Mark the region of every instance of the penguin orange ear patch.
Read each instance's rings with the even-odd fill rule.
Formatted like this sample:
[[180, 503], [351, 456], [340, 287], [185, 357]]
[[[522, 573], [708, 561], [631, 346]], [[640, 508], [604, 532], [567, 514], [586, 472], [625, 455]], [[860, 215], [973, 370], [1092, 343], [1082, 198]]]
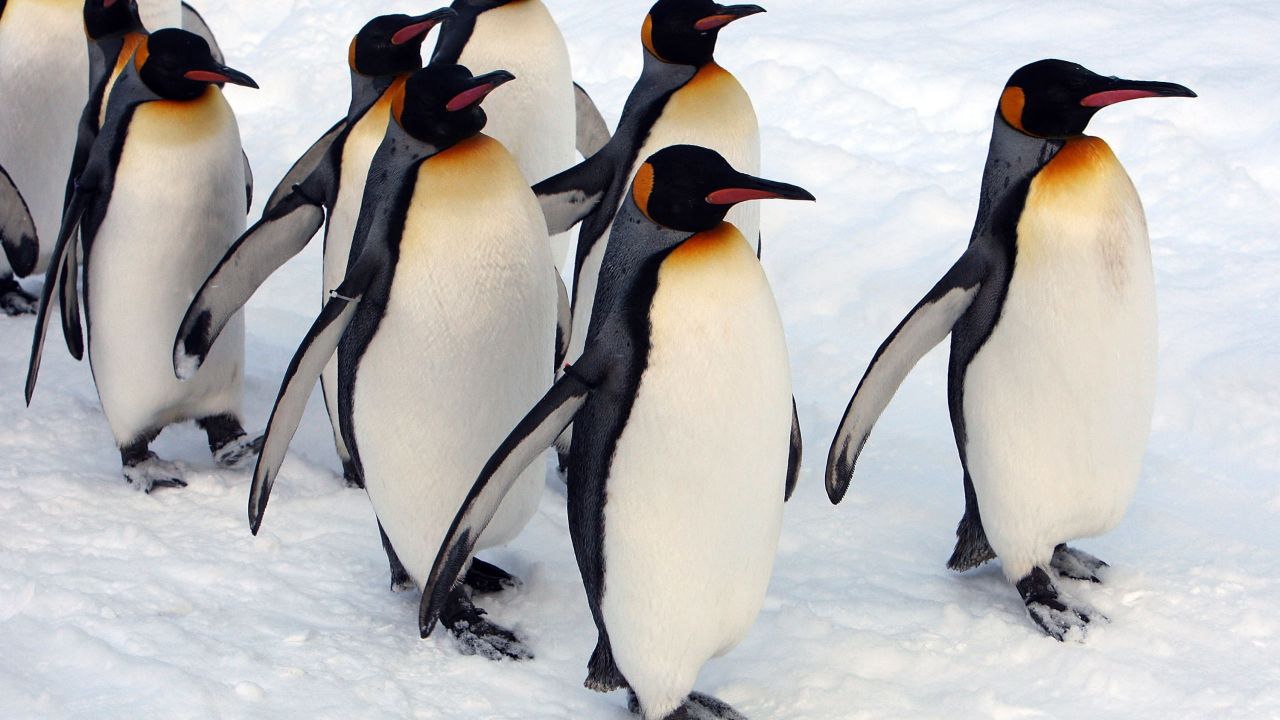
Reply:
[[1006, 122], [1016, 129], [1026, 132], [1021, 122], [1026, 100], [1024, 91], [1020, 87], [1010, 86], [1005, 89], [1000, 100], [1000, 112]]
[[649, 217], [648, 205], [654, 184], [654, 170], [652, 164], [644, 163], [637, 171], [633, 184], [633, 198], [637, 206], [645, 216]]

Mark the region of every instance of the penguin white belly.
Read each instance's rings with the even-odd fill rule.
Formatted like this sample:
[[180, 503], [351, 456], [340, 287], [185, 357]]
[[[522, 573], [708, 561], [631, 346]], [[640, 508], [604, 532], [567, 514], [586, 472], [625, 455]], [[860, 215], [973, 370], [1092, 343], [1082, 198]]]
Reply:
[[[9, 0], [0, 21], [0, 163], [7, 170], [30, 208], [40, 242], [37, 272], [43, 272], [60, 228], [64, 195], [76, 140], [79, 117], [88, 98], [88, 55], [83, 22], [83, 2], [76, 0]], [[0, 275], [11, 271], [6, 258], [0, 252]]]
[[103, 408], [118, 445], [134, 441], [139, 434], [178, 421], [238, 411], [242, 394], [244, 341], [243, 313], [234, 315], [194, 378], [186, 382], [175, 379], [172, 363], [172, 344], [185, 311], [201, 284], [245, 227], [244, 177], [239, 133], [231, 110], [217, 88], [210, 88], [203, 97], [190, 103], [150, 102], [138, 107], [130, 124], [106, 214], [88, 252], [86, 267], [89, 356]]
[[[386, 309], [357, 366], [352, 397], [351, 423], [369, 494], [377, 514], [402, 563], [420, 586], [460, 505], [491, 454], [551, 385], [557, 298], [544, 221], [538, 203], [503, 146], [482, 135], [435, 156], [420, 168], [416, 190], [406, 221]], [[522, 529], [537, 508], [546, 472], [539, 462], [523, 472], [476, 546], [479, 550], [509, 541]]]
[[[528, 183], [532, 185], [573, 165], [575, 160], [576, 115], [569, 55], [563, 36], [551, 15], [540, 0], [523, 0], [489, 10], [479, 15], [471, 37], [461, 53], [459, 62], [477, 75], [503, 69], [513, 73], [517, 80], [485, 100], [487, 122], [485, 132], [505, 145], [514, 156]], [[571, 233], [562, 233], [551, 238], [552, 257], [558, 269], [564, 267]]]
[[1101, 139], [1083, 138], [1071, 141], [1033, 181], [1019, 226], [1016, 262], [1001, 316], [991, 335], [970, 363], [964, 382], [964, 414], [968, 435], [967, 456], [986, 534], [1008, 577], [1016, 581], [1037, 565], [1046, 565], [1056, 544], [1109, 531], [1119, 522], [1135, 489], [1150, 428], [1155, 386], [1156, 310], [1149, 242], [1141, 203], [1126, 173]]
[[[324, 238], [322, 304], [327, 302], [330, 292], [340, 285], [345, 276], [368, 173], [374, 156], [384, 136], [390, 118], [390, 90], [366, 112], [351, 130], [343, 147], [337, 198], [329, 218]], [[345, 463], [349, 455], [339, 431], [337, 360], [336, 354], [326, 365], [322, 374], [322, 390], [336, 441]]]
[[651, 308], [651, 349], [631, 413], [619, 438], [610, 468], [604, 510], [604, 587], [601, 609], [617, 665], [649, 711], [657, 715], [675, 708], [689, 692], [704, 661], [732, 649], [750, 628], [763, 602], [774, 560], [782, 517], [792, 415], [790, 371], [782, 325], [770, 287], [751, 247], [736, 229], [727, 223], [691, 239], [664, 260]]
[[[760, 147], [758, 123], [749, 97], [733, 75], [713, 63], [706, 66], [688, 83], [673, 95], [652, 128], [630, 171], [628, 186], [639, 168], [650, 155], [668, 146], [680, 144], [695, 144], [717, 151], [738, 171], [754, 175], [759, 175]], [[567, 358], [571, 362], [581, 356], [592, 312], [599, 273], [611, 233], [606, 231], [587, 255], [574, 290], [576, 301], [569, 352]], [[728, 213], [726, 220], [738, 228], [753, 248], [757, 248], [759, 236], [759, 203], [750, 202], [737, 205]]]

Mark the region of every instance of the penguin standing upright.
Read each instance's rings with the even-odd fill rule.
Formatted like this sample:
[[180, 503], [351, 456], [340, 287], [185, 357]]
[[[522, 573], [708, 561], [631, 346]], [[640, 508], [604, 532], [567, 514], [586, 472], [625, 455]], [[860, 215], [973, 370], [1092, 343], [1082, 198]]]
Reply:
[[121, 452], [125, 478], [138, 489], [185, 485], [179, 468], [154, 456], [148, 446], [161, 429], [175, 422], [194, 420], [206, 431], [211, 450], [220, 464], [233, 465], [253, 449], [238, 420], [243, 378], [243, 315], [235, 316], [199, 373], [190, 382], [180, 383], [172, 374], [171, 341], [186, 303], [223, 251], [244, 227], [245, 203], [242, 152], [237, 122], [219, 87], [224, 83], [257, 87], [248, 76], [215, 62], [204, 39], [180, 29], [161, 29], [141, 44], [112, 90], [107, 115], [73, 195], [54, 249], [41, 300], [26, 388], [28, 404], [37, 376], [54, 291], [58, 291], [64, 307], [64, 333], [74, 355], [81, 345], [75, 279], [77, 229], [81, 230], [84, 264], [82, 276], [91, 365], [102, 406]]
[[738, 173], [715, 151], [681, 144], [663, 149], [643, 162], [616, 218], [596, 298], [598, 311], [582, 356], [518, 424], [485, 465], [437, 555], [420, 609], [423, 634], [429, 634], [472, 547], [517, 476], [573, 421], [577, 424], [569, 460], [568, 513], [573, 544], [599, 637], [585, 685], [600, 692], [630, 687], [633, 709], [645, 718], [742, 718], [723, 702], [691, 691], [703, 663], [732, 649], [750, 628], [763, 602], [776, 550], [785, 499], [790, 496], [799, 469], [800, 439], [792, 424], [791, 378], [782, 324], [771, 289], [751, 244], [724, 216], [733, 204], [768, 198], [813, 200], [803, 189]]
[[[735, 20], [765, 11], [757, 5], [722, 6], [710, 0], [659, 0], [651, 9], [641, 28], [645, 68], [625, 104], [616, 132], [603, 149], [579, 165], [534, 186], [547, 217], [549, 232], [561, 233], [581, 221], [573, 276], [572, 327], [568, 361], [573, 362], [582, 352], [592, 318], [597, 279], [608, 246], [610, 225], [639, 166], [652, 153], [671, 144], [692, 143], [718, 151], [735, 167], [752, 174], [759, 172], [760, 150], [758, 123], [751, 101], [737, 80], [713, 60], [719, 30]], [[734, 208], [728, 217], [758, 252], [759, 209], [750, 204]]]
[[1097, 613], [1060, 595], [1050, 574], [1097, 582], [1102, 562], [1064, 543], [1105, 533], [1119, 522], [1135, 489], [1149, 431], [1155, 387], [1156, 311], [1149, 241], [1141, 203], [1129, 177], [1104, 141], [1083, 133], [1098, 109], [1136, 97], [1195, 97], [1185, 86], [1099, 76], [1074, 63], [1045, 59], [1017, 70], [1006, 85], [997, 109], [978, 215], [967, 251], [880, 346], [855, 393], [830, 449], [826, 486], [833, 503], [842, 499], [871, 428], [912, 366], [948, 333], [952, 334], [948, 391], [951, 417], [964, 475], [966, 507], [949, 567], [963, 571], [999, 556], [1006, 578], [1016, 586], [1034, 623], [1056, 639], [1080, 635]]
[[[75, 144], [77, 120], [87, 98], [88, 57], [86, 52], [83, 19], [83, 0], [6, 0], [0, 3], [0, 108], [0, 162], [31, 215], [36, 234], [22, 252], [0, 254], [0, 311], [10, 315], [35, 312], [37, 299], [23, 291], [13, 277], [15, 270], [20, 277], [43, 269], [61, 222], [65, 186]], [[10, 255], [20, 266], [15, 267], [9, 260]], [[10, 199], [4, 205], [15, 207]]]
[[[179, 328], [174, 350], [174, 366], [180, 377], [187, 377], [200, 367], [227, 320], [237, 312], [268, 276], [307, 245], [329, 213], [324, 242], [322, 302], [344, 278], [370, 165], [388, 127], [393, 97], [399, 93], [408, 75], [421, 67], [421, 45], [431, 29], [454, 13], [448, 8], [418, 16], [386, 15], [372, 19], [352, 38], [348, 54], [352, 91], [347, 117], [334, 125], [293, 166], [270, 197], [262, 219], [246, 232], [227, 252], [196, 295]], [[322, 386], [338, 453], [348, 486], [363, 486], [340, 432], [337, 398], [337, 360], [325, 367]]]
[[[587, 135], [596, 126], [591, 119], [600, 117], [591, 104], [580, 105], [585, 95], [579, 91], [576, 98], [567, 46], [556, 23], [541, 0], [454, 0], [452, 7], [458, 14], [444, 23], [430, 62], [462, 65], [479, 74], [505, 68], [519, 78], [519, 82], [495, 96], [488, 104], [489, 123], [485, 133], [503, 143], [516, 159], [530, 185], [572, 166], [579, 125]], [[563, 268], [568, 253], [569, 235], [562, 231], [551, 238], [552, 252], [557, 268]]]
[[[492, 89], [512, 79], [504, 70], [477, 76], [458, 65], [431, 65], [411, 76], [393, 107], [391, 124], [371, 166], [348, 271], [293, 358], [273, 411], [249, 500], [250, 529], [257, 532], [277, 473], [316, 378], [336, 349], [339, 353], [339, 407], [342, 434], [363, 479], [393, 556], [398, 556], [411, 579], [421, 587], [456, 510], [492, 449], [551, 384], [557, 305], [556, 277], [541, 209], [514, 160], [500, 143], [480, 133], [487, 117], [478, 105]], [[492, 658], [530, 656], [513, 633], [484, 620], [460, 586], [450, 597], [443, 622], [457, 635], [462, 651]], [[516, 535], [536, 510], [544, 481], [540, 468], [529, 468], [505, 502], [497, 520], [480, 539], [480, 548], [505, 543]]]

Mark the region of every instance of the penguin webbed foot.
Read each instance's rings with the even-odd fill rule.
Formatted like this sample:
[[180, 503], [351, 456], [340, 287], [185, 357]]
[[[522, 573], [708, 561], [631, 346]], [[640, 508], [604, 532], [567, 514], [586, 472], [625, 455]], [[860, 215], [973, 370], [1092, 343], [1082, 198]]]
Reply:
[[484, 619], [485, 611], [475, 606], [467, 596], [463, 586], [454, 587], [439, 620], [454, 636], [459, 651], [464, 655], [477, 655], [492, 660], [529, 660], [535, 656], [514, 632]]
[[1083, 641], [1087, 626], [1095, 620], [1107, 621], [1106, 617], [1086, 606], [1073, 603], [1059, 594], [1048, 573], [1042, 567], [1036, 567], [1016, 585], [1032, 621], [1048, 635], [1061, 642], [1066, 640]]
[[473, 594], [493, 594], [512, 589], [519, 589], [523, 585], [522, 581], [499, 567], [476, 558], [472, 562], [463, 579], [463, 584], [471, 590]]
[[1061, 543], [1055, 548], [1051, 563], [1051, 567], [1060, 577], [1097, 583], [1102, 583], [1099, 573], [1104, 568], [1108, 568], [1109, 564], [1090, 554]]
[[187, 486], [187, 482], [183, 479], [181, 470], [173, 463], [162, 460], [152, 452], [147, 451], [142, 456], [126, 457], [123, 466], [123, 475], [131, 487], [147, 494], [158, 488], [182, 488]]
[[217, 465], [227, 468], [236, 468], [242, 466], [248, 460], [257, 456], [261, 451], [265, 438], [265, 433], [251, 439], [245, 432], [239, 421], [235, 416], [227, 414], [203, 418], [197, 423], [206, 433], [210, 450]]
[[6, 315], [14, 317], [26, 314], [36, 314], [39, 302], [36, 297], [28, 293], [11, 277], [0, 278], [0, 310]]
[[[689, 695], [681, 706], [661, 720], [748, 720], [747, 717], [717, 698], [702, 693], [694, 692]], [[645, 717], [637, 696], [634, 692], [629, 690], [628, 697], [628, 708], [632, 713]]]

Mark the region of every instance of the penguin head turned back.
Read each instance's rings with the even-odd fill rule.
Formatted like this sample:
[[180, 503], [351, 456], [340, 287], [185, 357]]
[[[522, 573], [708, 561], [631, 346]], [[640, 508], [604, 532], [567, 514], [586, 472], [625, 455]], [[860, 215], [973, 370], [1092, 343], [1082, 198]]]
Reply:
[[134, 62], [143, 83], [163, 99], [182, 101], [195, 99], [201, 96], [211, 84], [231, 83], [257, 89], [258, 85], [248, 75], [218, 63], [213, 57], [207, 42], [200, 36], [180, 29], [166, 28], [150, 34], [134, 56]]
[[1102, 108], [1122, 101], [1150, 97], [1196, 97], [1195, 93], [1184, 86], [1165, 82], [1124, 80], [1116, 77], [1105, 77], [1092, 72], [1078, 64], [1056, 59], [1045, 59], [1022, 67], [1011, 76], [1002, 94], [999, 108], [1001, 117], [1012, 127], [1028, 135], [1045, 138], [1068, 138], [1082, 135], [1095, 113]]
[[136, 0], [86, 0], [83, 11], [86, 33], [91, 40], [102, 40], [114, 37], [120, 37], [133, 32], [146, 33], [145, 28], [140, 17]]
[[711, 0], [658, 0], [647, 15], [642, 28], [642, 41], [646, 51], [658, 59], [670, 63], [699, 66], [712, 61], [719, 30], [732, 21], [766, 11], [758, 5], [721, 5]]
[[767, 180], [736, 171], [719, 153], [703, 147], [690, 145], [673, 145], [652, 154], [637, 171], [632, 187], [632, 196], [636, 205], [647, 218], [658, 225], [676, 230], [695, 233], [710, 230], [721, 223], [732, 206], [744, 201], [766, 199], [815, 200], [814, 196], [802, 188], [789, 184]]
[[465, 66], [449, 64], [431, 64], [414, 73], [406, 82], [403, 92], [393, 104], [393, 114], [396, 120], [411, 136], [440, 150], [445, 149], [480, 132], [488, 121], [480, 105], [484, 98], [497, 87], [515, 78], [512, 74], [503, 69], [475, 77]]
[[383, 15], [370, 20], [356, 35], [351, 42], [349, 54], [349, 63], [352, 71], [369, 76], [385, 76], [411, 73], [422, 66], [421, 48], [426, 37], [435, 26], [457, 15], [451, 8], [444, 8], [419, 16], [410, 16], [401, 14]]

